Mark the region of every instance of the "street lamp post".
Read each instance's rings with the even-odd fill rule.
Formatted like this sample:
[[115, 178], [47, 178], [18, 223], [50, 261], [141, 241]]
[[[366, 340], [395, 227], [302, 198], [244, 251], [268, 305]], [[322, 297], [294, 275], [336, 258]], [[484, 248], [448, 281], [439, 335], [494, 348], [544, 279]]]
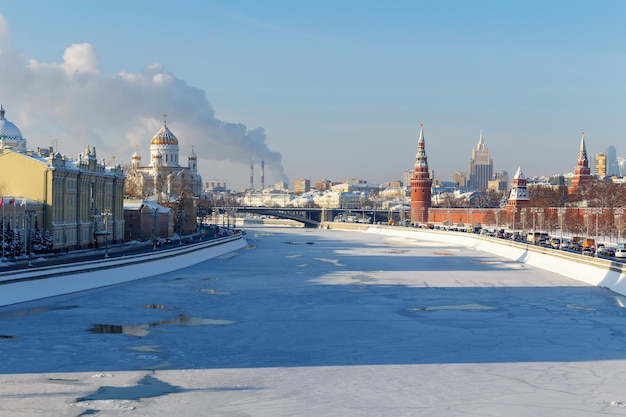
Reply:
[[515, 235], [515, 225], [517, 210], [518, 209], [514, 207], [511, 209], [512, 219], [512, 227], [511, 227], [513, 235]]
[[108, 258], [108, 233], [109, 235], [108, 228], [108, 218], [111, 214], [110, 210], [105, 210], [102, 212], [102, 216], [104, 216], [104, 223], [105, 231], [104, 235], [105, 243], [105, 258]]
[[598, 251], [598, 241], [597, 243], [598, 237], [598, 219], [599, 215], [603, 213], [603, 208], [598, 207], [594, 207], [591, 212], [596, 215], [595, 229], [595, 233], [594, 240], [596, 248], [596, 257], [598, 257], [599, 256]]
[[537, 214], [542, 212], [542, 209], [536, 207], [532, 207], [530, 210], [532, 214], [533, 218], [533, 233], [535, 233], [536, 220], [536, 216]]
[[559, 216], [560, 224], [560, 238], [559, 249], [563, 250], [563, 219], [565, 212], [566, 214], [566, 210], [564, 207], [560, 207], [556, 209]]
[[494, 211], [496, 223], [496, 234], [500, 233], [499, 232], [499, 217], [501, 209], [495, 209]]
[[179, 210], [181, 209], [177, 210], [177, 218], [178, 228], [179, 242], [179, 246], [182, 245], [182, 240], [183, 226], [182, 222], [183, 218], [183, 214], [181, 210]]
[[622, 221], [622, 217], [624, 213], [624, 208], [620, 207], [614, 210], [615, 217], [618, 221], [617, 222], [617, 241], [619, 247], [621, 235]]
[[157, 232], [156, 224], [158, 209], [158, 207], [150, 208], [150, 209], [153, 216], [152, 235], [152, 240], [153, 250], [156, 250], [156, 246], [155, 241], [157, 235], [156, 230]]
[[522, 218], [522, 234], [523, 236], [525, 232], [525, 228], [526, 212], [526, 208], [521, 208], [520, 211], [520, 215]]
[[1, 221], [2, 243], [1, 241], [2, 247], [2, 262], [6, 262], [5, 251], [5, 235], [6, 235], [4, 219], [4, 206], [2, 212], [3, 213]]
[[32, 235], [31, 237], [32, 229], [32, 220], [33, 216], [36, 216], [36, 211], [31, 209], [26, 209], [24, 212], [27, 217], [28, 217], [28, 221], [27, 246], [29, 259], [28, 266], [32, 268]]

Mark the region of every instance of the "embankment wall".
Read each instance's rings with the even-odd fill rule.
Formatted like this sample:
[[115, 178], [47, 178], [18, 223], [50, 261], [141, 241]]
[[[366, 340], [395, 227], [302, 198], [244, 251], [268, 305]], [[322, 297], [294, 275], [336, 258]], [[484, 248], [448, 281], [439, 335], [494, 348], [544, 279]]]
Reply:
[[99, 288], [129, 282], [178, 270], [245, 247], [248, 243], [244, 236], [240, 235], [210, 241], [142, 254], [44, 267], [2, 272], [0, 274], [0, 306], [4, 306], [51, 297]]

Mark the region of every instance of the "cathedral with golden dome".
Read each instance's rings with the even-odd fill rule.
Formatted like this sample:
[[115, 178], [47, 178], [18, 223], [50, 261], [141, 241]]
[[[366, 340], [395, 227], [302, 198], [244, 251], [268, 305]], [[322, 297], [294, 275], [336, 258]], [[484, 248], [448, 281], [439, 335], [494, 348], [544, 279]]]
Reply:
[[202, 179], [197, 170], [197, 157], [193, 150], [187, 158], [188, 162], [186, 167], [179, 164], [179, 149], [178, 140], [167, 126], [167, 115], [164, 115], [163, 125], [150, 141], [150, 161], [148, 165], [142, 165], [141, 156], [137, 150], [131, 157], [131, 169], [126, 174], [126, 189], [125, 194], [135, 198], [152, 200], [162, 203], [178, 201], [186, 196], [196, 198], [201, 196]]

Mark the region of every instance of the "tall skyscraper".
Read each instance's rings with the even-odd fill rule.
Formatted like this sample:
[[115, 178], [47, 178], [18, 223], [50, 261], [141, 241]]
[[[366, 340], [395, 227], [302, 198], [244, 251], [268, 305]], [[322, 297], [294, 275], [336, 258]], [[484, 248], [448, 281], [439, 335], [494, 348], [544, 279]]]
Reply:
[[607, 176], [619, 176], [620, 174], [617, 155], [616, 148], [611, 144], [607, 149]]
[[410, 216], [412, 223], [424, 223], [428, 221], [428, 210], [431, 205], [431, 195], [432, 179], [429, 172], [426, 152], [425, 151], [425, 142], [423, 132], [423, 122], [420, 125], [420, 133], [418, 143], [418, 150], [416, 156], [413, 173], [410, 183], [411, 187]]
[[492, 179], [493, 169], [493, 161], [489, 150], [484, 144], [482, 131], [481, 131], [478, 143], [475, 149], [472, 150], [472, 155], [469, 167], [469, 181], [468, 185], [479, 190], [486, 190], [488, 187], [488, 182]]

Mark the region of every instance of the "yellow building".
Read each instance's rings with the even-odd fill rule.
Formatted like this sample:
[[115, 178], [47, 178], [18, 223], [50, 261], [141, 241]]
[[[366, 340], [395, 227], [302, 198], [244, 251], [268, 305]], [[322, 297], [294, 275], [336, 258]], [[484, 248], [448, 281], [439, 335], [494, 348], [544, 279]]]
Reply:
[[[19, 129], [4, 117], [4, 109], [0, 107], [0, 195], [16, 196], [16, 201], [37, 202], [36, 206], [40, 212], [37, 217], [40, 228], [49, 232], [53, 239], [53, 248], [58, 249], [69, 249], [86, 248], [104, 244], [106, 235], [111, 243], [123, 241], [123, 206], [124, 174], [121, 166], [107, 167], [96, 159], [96, 148], [88, 149], [76, 159], [65, 157], [51, 148], [34, 151], [28, 149]], [[19, 206], [20, 211], [24, 210], [24, 206]], [[11, 146], [15, 142], [20, 146]]]
[[596, 174], [602, 177], [607, 176], [607, 158], [605, 153], [596, 154], [595, 159]]

